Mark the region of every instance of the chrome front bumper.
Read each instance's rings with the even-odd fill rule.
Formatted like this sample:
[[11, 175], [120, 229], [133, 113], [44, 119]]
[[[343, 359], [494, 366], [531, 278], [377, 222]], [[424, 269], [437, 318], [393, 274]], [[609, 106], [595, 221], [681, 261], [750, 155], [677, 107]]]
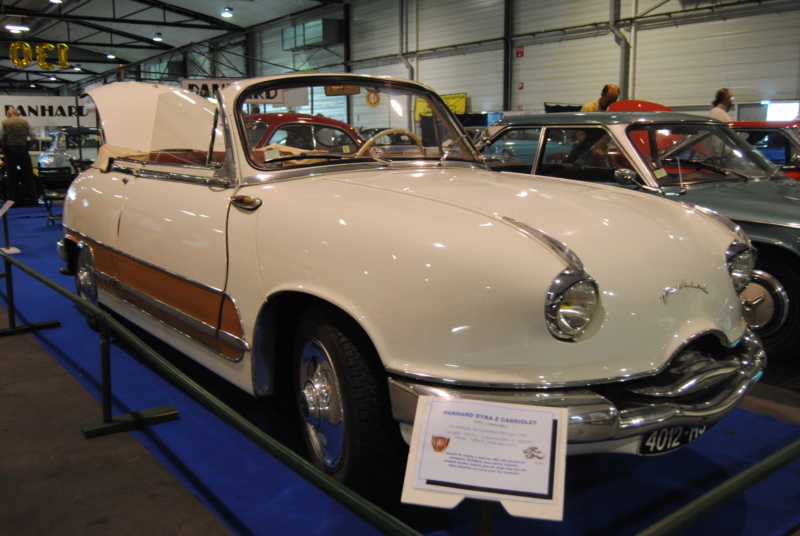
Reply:
[[[641, 388], [627, 392], [619, 388], [614, 401], [590, 388], [539, 390], [483, 390], [421, 382], [395, 377], [388, 378], [393, 417], [401, 423], [413, 424], [418, 396], [428, 396], [445, 399], [468, 399], [536, 406], [566, 407], [569, 415], [568, 442], [575, 443], [613, 441], [641, 435], [666, 426], [713, 424], [735, 409], [750, 386], [758, 380], [766, 362], [766, 355], [758, 338], [748, 329], [745, 336], [725, 357], [726, 370], [721, 372], [719, 367], [690, 372], [681, 377], [681, 383], [673, 390]], [[723, 374], [727, 375], [722, 385], [716, 380]], [[626, 386], [623, 381], [614, 386]]]

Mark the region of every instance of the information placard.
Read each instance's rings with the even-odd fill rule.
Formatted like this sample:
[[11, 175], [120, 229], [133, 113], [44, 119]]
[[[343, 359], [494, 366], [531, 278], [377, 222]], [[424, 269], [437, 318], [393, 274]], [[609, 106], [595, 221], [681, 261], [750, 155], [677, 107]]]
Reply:
[[566, 446], [567, 409], [491, 402], [475, 400], [419, 397], [402, 496], [402, 502], [449, 508], [455, 507], [464, 497], [500, 501], [511, 515], [555, 520], [562, 520]]

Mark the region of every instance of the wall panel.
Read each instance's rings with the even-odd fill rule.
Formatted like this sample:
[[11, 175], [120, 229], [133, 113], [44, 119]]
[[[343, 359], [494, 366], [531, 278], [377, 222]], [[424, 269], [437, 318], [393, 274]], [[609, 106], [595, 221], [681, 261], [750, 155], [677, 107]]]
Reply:
[[759, 102], [766, 99], [775, 100], [797, 99], [800, 95], [800, 12], [758, 16], [642, 31], [638, 37], [635, 92], [637, 98], [662, 102], [671, 106], [709, 105], [717, 89], [724, 87], [730, 88], [739, 102]]

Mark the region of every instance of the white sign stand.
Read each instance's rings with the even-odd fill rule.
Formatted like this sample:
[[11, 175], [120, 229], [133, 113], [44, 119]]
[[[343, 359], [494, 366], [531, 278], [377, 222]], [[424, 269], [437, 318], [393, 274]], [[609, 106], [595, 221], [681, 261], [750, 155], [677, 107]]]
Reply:
[[500, 502], [511, 515], [561, 521], [563, 515], [564, 487], [566, 463], [567, 409], [458, 399], [442, 399], [422, 396], [418, 402], [401, 502], [452, 509], [466, 497]]

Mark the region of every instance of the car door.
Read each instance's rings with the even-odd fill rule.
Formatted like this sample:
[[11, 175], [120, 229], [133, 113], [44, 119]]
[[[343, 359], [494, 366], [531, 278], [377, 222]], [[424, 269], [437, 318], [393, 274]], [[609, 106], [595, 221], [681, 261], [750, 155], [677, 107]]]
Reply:
[[138, 308], [213, 351], [230, 359], [237, 359], [241, 354], [241, 347], [233, 341], [241, 336], [238, 319], [232, 301], [225, 293], [227, 270], [227, 223], [230, 189], [219, 186], [208, 186], [207, 181], [213, 174], [213, 169], [182, 169], [180, 174], [168, 165], [145, 164], [129, 177], [124, 187], [124, 200], [119, 222], [118, 246], [123, 255], [117, 262], [117, 276], [128, 301], [133, 301]]

